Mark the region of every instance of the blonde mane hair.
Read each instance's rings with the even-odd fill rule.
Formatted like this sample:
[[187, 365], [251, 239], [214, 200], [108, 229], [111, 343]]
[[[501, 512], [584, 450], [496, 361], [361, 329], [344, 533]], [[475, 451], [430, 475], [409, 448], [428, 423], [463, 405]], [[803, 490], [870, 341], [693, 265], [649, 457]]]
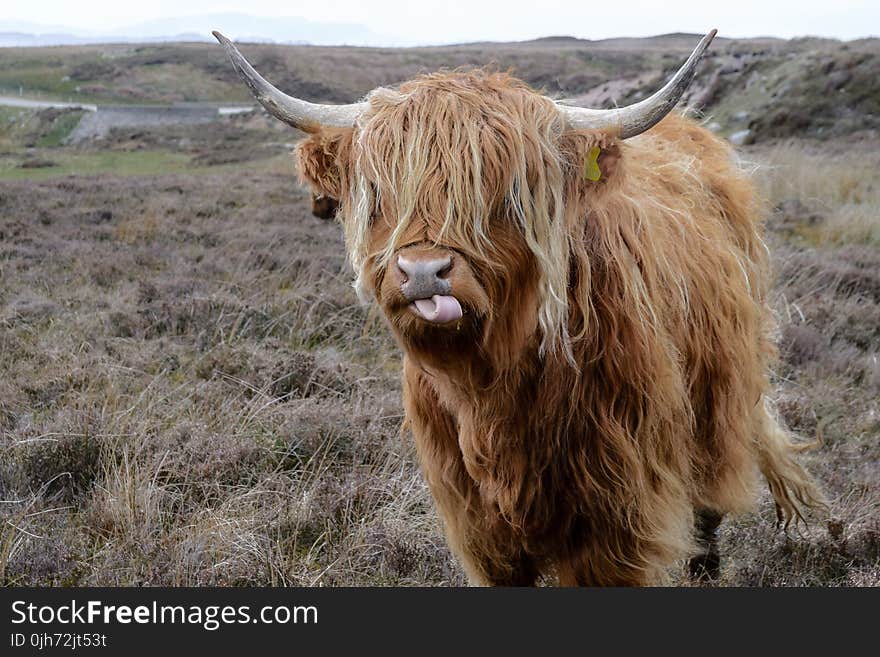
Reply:
[[400, 240], [414, 219], [443, 217], [442, 230], [433, 237], [438, 243], [446, 242], [486, 262], [490, 248], [486, 227], [492, 215], [515, 219], [537, 266], [540, 299], [539, 323], [543, 333], [542, 351], [561, 347], [570, 355], [567, 321], [569, 312], [567, 295], [570, 251], [564, 211], [566, 160], [558, 147], [565, 124], [552, 102], [511, 77], [498, 73], [472, 72], [452, 76], [442, 73], [423, 76], [396, 89], [380, 88], [369, 94], [370, 109], [360, 117], [353, 155], [354, 177], [345, 224], [350, 259], [358, 278], [355, 288], [362, 289], [371, 220], [378, 209], [395, 227], [377, 262], [383, 267], [400, 244]]

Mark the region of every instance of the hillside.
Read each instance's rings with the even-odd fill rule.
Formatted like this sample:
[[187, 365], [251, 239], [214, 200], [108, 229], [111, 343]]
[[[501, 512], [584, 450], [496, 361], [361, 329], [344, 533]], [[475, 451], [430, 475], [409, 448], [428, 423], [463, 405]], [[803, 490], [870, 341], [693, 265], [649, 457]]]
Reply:
[[[535, 87], [557, 97], [569, 97], [599, 108], [632, 102], [657, 88], [681, 63], [699, 38], [694, 35], [675, 34], [645, 39], [619, 39], [591, 41], [554, 37], [527, 42], [396, 49], [263, 45], [244, 45], [242, 51], [267, 78], [288, 93], [321, 102], [351, 102], [378, 85], [391, 85], [429, 70], [490, 65], [509, 70]], [[748, 141], [791, 136], [831, 137], [880, 128], [880, 39], [847, 42], [819, 39], [778, 40], [774, 39], [733, 40], [718, 38], [710, 48], [695, 85], [686, 101], [702, 110], [724, 135], [749, 129]], [[0, 95], [18, 95], [95, 103], [243, 102], [251, 100], [218, 46], [202, 43], [123, 45], [0, 49]]]

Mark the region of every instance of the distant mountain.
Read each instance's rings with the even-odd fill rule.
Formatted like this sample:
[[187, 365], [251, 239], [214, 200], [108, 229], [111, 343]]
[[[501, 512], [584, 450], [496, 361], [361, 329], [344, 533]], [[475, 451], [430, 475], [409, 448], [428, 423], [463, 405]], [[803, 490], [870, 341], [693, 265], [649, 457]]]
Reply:
[[211, 30], [218, 29], [239, 40], [251, 39], [281, 43], [308, 43], [318, 45], [398, 45], [396, 38], [376, 34], [364, 26], [356, 23], [331, 23], [317, 22], [297, 17], [279, 17], [267, 18], [238, 13], [218, 13], [194, 16], [160, 19], [137, 24], [125, 29], [130, 33], [145, 37], [192, 32], [200, 33], [211, 39]]
[[217, 13], [152, 20], [103, 32], [97, 32], [56, 25], [43, 25], [18, 21], [0, 21], [0, 47], [17, 47], [63, 45], [117, 42], [128, 43], [182, 41], [214, 41], [210, 31], [218, 29], [239, 41], [294, 44], [372, 46], [393, 46], [412, 45], [394, 37], [377, 34], [358, 23], [332, 23], [318, 22], [296, 17], [258, 17], [240, 13]]
[[100, 43], [133, 43], [156, 42], [211, 41], [213, 37], [208, 38], [196, 33], [186, 33], [145, 38], [139, 37], [120, 36], [113, 34], [98, 34], [91, 36], [64, 32], [60, 33], [36, 33], [8, 32], [0, 31], [0, 47], [34, 47], [72, 45], [84, 45]]

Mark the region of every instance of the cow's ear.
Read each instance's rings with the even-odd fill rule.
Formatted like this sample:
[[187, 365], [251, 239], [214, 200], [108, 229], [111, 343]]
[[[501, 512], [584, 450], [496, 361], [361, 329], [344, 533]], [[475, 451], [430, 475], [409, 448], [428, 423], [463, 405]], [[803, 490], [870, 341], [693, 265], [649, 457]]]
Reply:
[[324, 196], [337, 200], [344, 196], [347, 173], [346, 167], [354, 130], [350, 129], [326, 129], [310, 136], [298, 144], [296, 150], [298, 168], [301, 180], [309, 185], [320, 196]]
[[568, 157], [573, 171], [579, 180], [580, 186], [587, 190], [599, 190], [614, 182], [618, 177], [622, 161], [621, 140], [600, 131], [582, 130], [565, 134], [565, 148], [568, 152]]
[[338, 209], [339, 204], [337, 200], [329, 196], [312, 193], [312, 214], [317, 217], [323, 219], [331, 219], [335, 217]]

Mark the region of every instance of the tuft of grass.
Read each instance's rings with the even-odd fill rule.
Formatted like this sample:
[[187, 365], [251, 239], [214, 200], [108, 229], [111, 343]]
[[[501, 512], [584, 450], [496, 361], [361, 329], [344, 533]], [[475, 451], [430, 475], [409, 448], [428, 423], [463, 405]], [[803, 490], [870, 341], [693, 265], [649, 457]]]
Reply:
[[823, 241], [834, 244], [860, 244], [880, 246], [880, 192], [875, 192], [876, 198], [860, 202], [849, 202], [834, 208], [823, 227]]

